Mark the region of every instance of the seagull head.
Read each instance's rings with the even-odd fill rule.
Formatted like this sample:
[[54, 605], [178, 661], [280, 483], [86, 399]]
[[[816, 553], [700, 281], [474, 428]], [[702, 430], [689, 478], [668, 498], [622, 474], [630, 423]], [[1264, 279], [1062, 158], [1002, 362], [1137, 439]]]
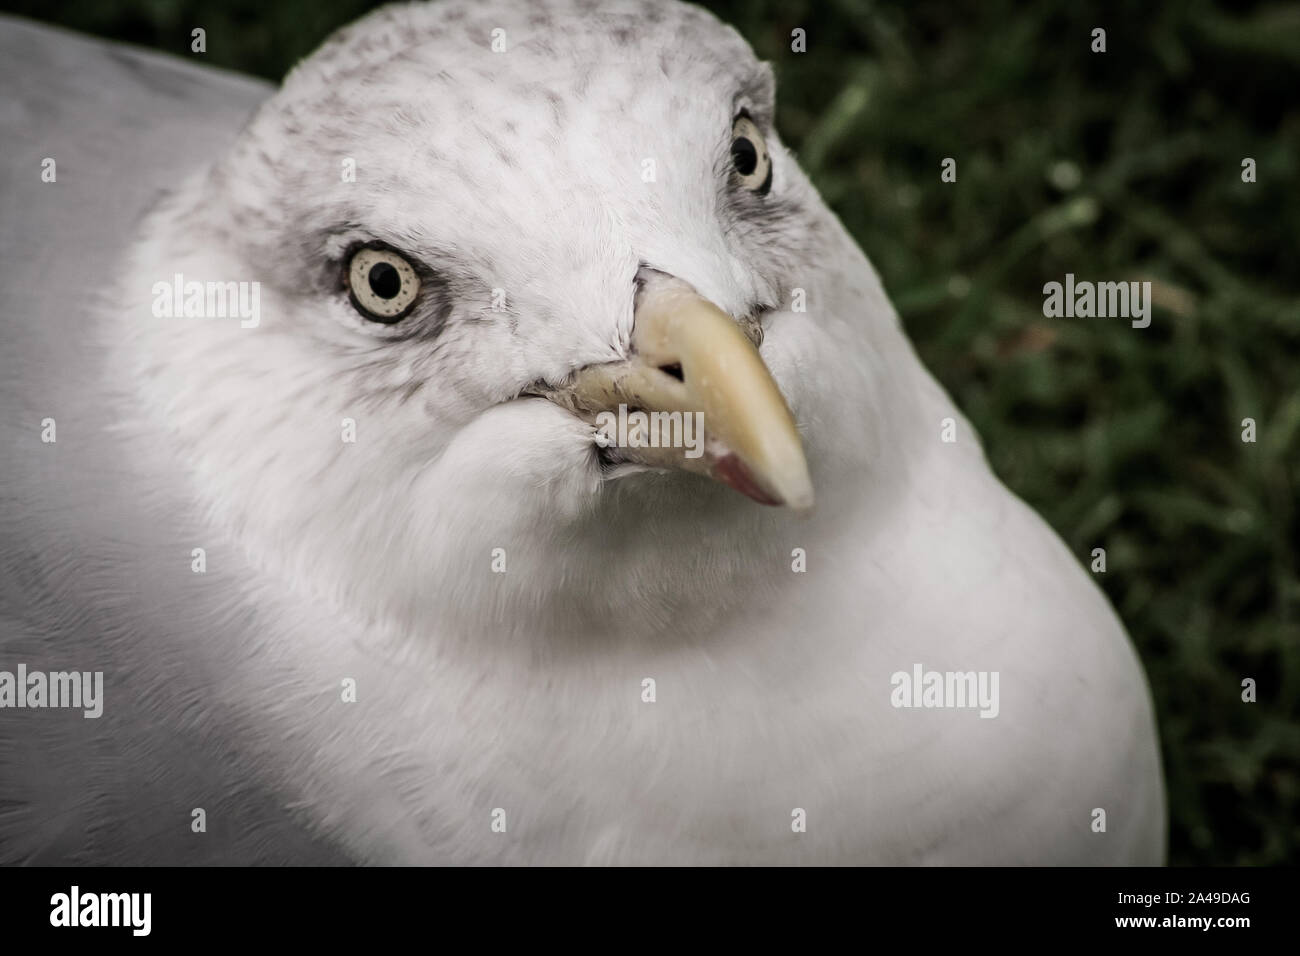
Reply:
[[[142, 300], [131, 309], [126, 334], [136, 392], [172, 435], [206, 509], [264, 563], [366, 615], [411, 624], [477, 618], [525, 631], [555, 605], [597, 621], [635, 609], [647, 625], [664, 626], [685, 606], [704, 601], [721, 613], [765, 567], [784, 568], [821, 472], [831, 473], [835, 436], [815, 432], [854, 400], [854, 366], [845, 317], [826, 307], [853, 294], [836, 273], [847, 255], [868, 270], [775, 134], [773, 73], [734, 31], [700, 9], [679, 3], [440, 2], [386, 7], [341, 31], [291, 73], [220, 159], [177, 189], [150, 217], [132, 251], [129, 278], [137, 295], [161, 282], [256, 283], [256, 318], [156, 316]], [[802, 303], [820, 304], [820, 321]]]

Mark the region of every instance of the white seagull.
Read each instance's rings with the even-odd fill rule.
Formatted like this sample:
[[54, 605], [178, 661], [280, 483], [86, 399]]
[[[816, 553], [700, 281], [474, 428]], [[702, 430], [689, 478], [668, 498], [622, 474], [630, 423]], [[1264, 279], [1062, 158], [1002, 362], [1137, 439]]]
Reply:
[[972, 427], [918, 360], [872, 267], [776, 135], [773, 73], [734, 30], [692, 5], [641, 0], [446, 0], [384, 8], [334, 35], [279, 88], [9, 19], [0, 24], [3, 167], [0, 533], [0, 671], [104, 671], [101, 718], [47, 706], [14, 683], [0, 722], [0, 858], [10, 862], [1150, 864], [1164, 860], [1164, 789], [1148, 685], [1123, 626], [1075, 554], [991, 473]]

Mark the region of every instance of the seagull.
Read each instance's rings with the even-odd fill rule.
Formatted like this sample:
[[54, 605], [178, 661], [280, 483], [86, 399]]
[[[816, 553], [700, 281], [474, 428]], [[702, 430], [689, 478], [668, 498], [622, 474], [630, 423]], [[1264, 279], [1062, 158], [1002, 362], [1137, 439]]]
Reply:
[[871, 263], [822, 200], [774, 129], [775, 76], [735, 31], [694, 5], [641, 0], [442, 0], [384, 7], [338, 32], [273, 90], [260, 81], [7, 18], [0, 20], [4, 155], [0, 374], [6, 466], [0, 478], [0, 670], [103, 672], [102, 712], [0, 708], [0, 858], [6, 862], [492, 864], [1160, 864], [1166, 851], [1163, 782], [1150, 691], [1134, 648], [1099, 587], [1050, 527], [993, 476], [972, 426], [918, 359]]

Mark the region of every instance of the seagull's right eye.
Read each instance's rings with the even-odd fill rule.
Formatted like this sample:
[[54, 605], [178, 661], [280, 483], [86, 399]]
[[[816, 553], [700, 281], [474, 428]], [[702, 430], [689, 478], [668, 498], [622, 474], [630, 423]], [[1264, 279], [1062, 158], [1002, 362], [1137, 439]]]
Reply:
[[388, 248], [361, 247], [352, 254], [346, 273], [346, 280], [353, 306], [366, 320], [386, 324], [394, 324], [409, 314], [414, 306], [420, 290], [420, 278], [408, 261], [398, 253]]

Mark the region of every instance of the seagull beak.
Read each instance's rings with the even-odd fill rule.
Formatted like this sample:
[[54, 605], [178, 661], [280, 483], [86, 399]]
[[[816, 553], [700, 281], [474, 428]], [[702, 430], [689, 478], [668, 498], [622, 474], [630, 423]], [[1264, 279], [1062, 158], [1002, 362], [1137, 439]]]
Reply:
[[[631, 359], [579, 369], [568, 386], [539, 392], [595, 425], [611, 460], [655, 467], [674, 467], [705, 474], [763, 503], [805, 511], [813, 507], [814, 493], [800, 437], [792, 414], [755, 344], [762, 332], [754, 322], [749, 335], [735, 320], [680, 279], [644, 269], [636, 300]], [[703, 431], [691, 447], [681, 447], [683, 434], [690, 435], [692, 426]]]

